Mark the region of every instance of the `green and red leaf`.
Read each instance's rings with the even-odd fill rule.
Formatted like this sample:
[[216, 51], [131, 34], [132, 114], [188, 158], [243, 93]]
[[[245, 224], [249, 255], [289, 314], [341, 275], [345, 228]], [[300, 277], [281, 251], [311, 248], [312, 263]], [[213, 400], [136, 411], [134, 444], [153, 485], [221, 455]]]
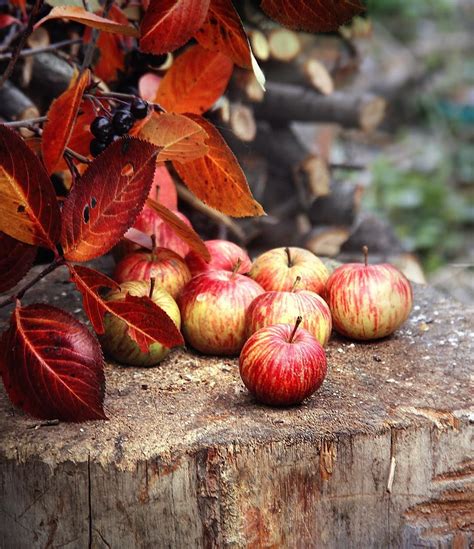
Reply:
[[14, 238], [28, 244], [42, 246], [55, 250], [59, 239], [60, 227], [60, 214], [54, 189], [48, 175], [39, 159], [19, 136], [16, 132], [0, 124], [0, 230]]
[[47, 115], [48, 119], [44, 127], [42, 139], [42, 156], [46, 169], [49, 174], [53, 173], [61, 159], [69, 140], [72, 135], [84, 92], [90, 82], [90, 73], [87, 69], [82, 75], [76, 75], [73, 79], [69, 87], [65, 92], [52, 102]]
[[328, 32], [337, 30], [340, 26], [348, 22], [355, 16], [363, 12], [365, 8], [361, 0], [296, 0], [291, 2], [284, 0], [262, 0], [261, 7], [270, 17], [282, 25], [289, 28], [297, 30], [303, 30], [311, 32]]
[[110, 19], [105, 18], [90, 12], [79, 6], [55, 6], [48, 15], [36, 23], [34, 28], [36, 29], [47, 21], [54, 19], [65, 19], [77, 22], [86, 26], [107, 32], [114, 33], [126, 36], [135, 37], [139, 37], [139, 31], [131, 25], [119, 23]]
[[13, 312], [9, 328], [0, 341], [0, 368], [6, 391], [12, 403], [31, 415], [43, 419], [57, 419], [76, 422], [97, 419], [106, 419], [103, 407], [105, 389], [104, 364], [101, 348], [95, 337], [87, 329], [71, 315], [60, 309], [44, 304], [36, 304], [25, 307], [17, 306]]
[[196, 32], [195, 37], [201, 45], [207, 49], [218, 51], [230, 58], [236, 64], [249, 70], [252, 66], [250, 45], [241, 20], [239, 15], [235, 9], [231, 0], [211, 0], [206, 18], [202, 27]]
[[203, 156], [208, 150], [206, 143], [207, 135], [203, 128], [184, 115], [169, 113], [162, 114], [154, 113], [140, 131], [139, 136], [161, 148], [160, 152], [158, 156], [158, 161], [177, 160], [183, 161], [195, 159]]
[[140, 32], [140, 49], [145, 52], [156, 54], [163, 54], [174, 50], [182, 46], [190, 39], [203, 23], [209, 7], [209, 0], [151, 0], [141, 23]]
[[208, 121], [198, 115], [188, 115], [191, 119], [202, 127], [209, 136], [207, 143], [209, 149], [206, 155], [198, 159], [185, 162], [173, 161], [173, 165], [180, 176], [191, 191], [206, 204], [222, 212], [235, 217], [256, 216], [264, 215], [264, 211], [260, 204], [253, 198], [244, 173], [234, 155], [216, 128]]
[[65, 258], [72, 261], [86, 261], [102, 255], [111, 249], [135, 221], [143, 206], [152, 184], [158, 150], [154, 145], [138, 139], [125, 137], [112, 143], [89, 167], [80, 179], [76, 182], [63, 207], [61, 241]]
[[159, 86], [155, 101], [161, 105], [168, 111], [176, 113], [192, 113], [201, 114], [208, 110], [223, 93], [227, 86], [233, 71], [233, 62], [229, 57], [217, 51], [210, 51], [199, 45], [194, 45], [178, 57], [166, 74]]
[[33, 264], [37, 251], [37, 247], [29, 245], [12, 238], [3, 232], [0, 232], [0, 293], [7, 291], [20, 281], [27, 273]]
[[155, 211], [158, 215], [182, 240], [188, 244], [190, 248], [201, 256], [208, 262], [210, 259], [210, 254], [205, 244], [193, 228], [187, 225], [171, 211], [163, 205], [152, 199], [148, 198], [146, 202], [147, 206]]

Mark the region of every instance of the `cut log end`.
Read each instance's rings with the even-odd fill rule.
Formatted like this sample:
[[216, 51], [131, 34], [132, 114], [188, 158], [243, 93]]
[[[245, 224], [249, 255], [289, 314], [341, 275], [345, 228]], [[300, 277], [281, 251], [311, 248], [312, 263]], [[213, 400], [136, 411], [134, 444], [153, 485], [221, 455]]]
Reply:
[[361, 106], [359, 116], [359, 123], [360, 127], [363, 131], [370, 132], [376, 129], [380, 124], [385, 116], [386, 106], [386, 102], [383, 98], [376, 96], [370, 96], [365, 98]]
[[270, 57], [276, 60], [284, 62], [289, 62], [296, 58], [301, 51], [301, 43], [297, 33], [288, 29], [282, 28], [278, 28], [269, 32], [268, 36], [268, 40], [270, 53]]
[[268, 61], [270, 54], [270, 50], [268, 41], [264, 33], [256, 29], [254, 29], [248, 32], [248, 36], [252, 51], [257, 59], [261, 61]]
[[342, 244], [347, 240], [350, 234], [349, 228], [343, 227], [321, 226], [313, 229], [305, 239], [304, 246], [318, 256], [334, 257], [339, 254]]
[[326, 162], [321, 158], [312, 154], [301, 163], [301, 168], [307, 175], [307, 180], [308, 190], [312, 198], [315, 198], [328, 195], [330, 191], [330, 173]]
[[304, 63], [303, 70], [306, 78], [311, 85], [314, 88], [324, 95], [330, 95], [334, 90], [334, 83], [331, 76], [325, 66], [316, 59], [309, 59]]
[[229, 121], [230, 127], [236, 137], [245, 142], [249, 142], [254, 140], [257, 132], [257, 127], [253, 112], [250, 108], [244, 105], [237, 105], [230, 105], [230, 116]]

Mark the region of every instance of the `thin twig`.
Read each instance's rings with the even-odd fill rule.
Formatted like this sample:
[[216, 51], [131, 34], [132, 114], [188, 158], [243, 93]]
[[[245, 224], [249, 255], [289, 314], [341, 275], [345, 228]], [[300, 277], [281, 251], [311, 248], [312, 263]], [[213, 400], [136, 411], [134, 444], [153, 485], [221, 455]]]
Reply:
[[47, 121], [47, 116], [41, 116], [43, 117], [39, 117], [21, 120], [10, 122], [2, 122], [2, 124], [11, 128], [31, 127], [32, 125], [42, 123]]
[[[25, 49], [19, 53], [18, 58], [22, 58], [35, 55], [41, 53], [53, 51], [60, 49], [67, 46], [82, 43], [82, 37], [77, 39], [73, 39], [65, 40], [44, 46], [36, 48], [31, 48]], [[4, 53], [0, 55], [0, 61], [1, 61], [13, 58], [13, 53]]]
[[[85, 52], [83, 61], [80, 69], [80, 73], [82, 73], [91, 65], [96, 44], [99, 37], [100, 31], [99, 29], [93, 29], [91, 35], [91, 40], [88, 45]], [[110, 11], [115, 0], [106, 0], [106, 1], [102, 15], [103, 18], [107, 18]]]
[[62, 257], [58, 257], [35, 277], [31, 281], [26, 284], [15, 294], [0, 303], [0, 308], [15, 302], [17, 299], [21, 299], [27, 291], [43, 278], [47, 275], [66, 263], [65, 259]]
[[91, 164], [92, 161], [86, 157], [67, 147], [66, 147], [64, 153], [76, 159], [82, 163], [87, 164]]
[[33, 26], [37, 16], [43, 4], [43, 0], [35, 0], [35, 3], [29, 15], [27, 25], [21, 36], [21, 37], [6, 69], [0, 80], [0, 88], [2, 88], [5, 82], [8, 80], [12, 73], [16, 63], [25, 44], [27, 39], [31, 34], [33, 30]]

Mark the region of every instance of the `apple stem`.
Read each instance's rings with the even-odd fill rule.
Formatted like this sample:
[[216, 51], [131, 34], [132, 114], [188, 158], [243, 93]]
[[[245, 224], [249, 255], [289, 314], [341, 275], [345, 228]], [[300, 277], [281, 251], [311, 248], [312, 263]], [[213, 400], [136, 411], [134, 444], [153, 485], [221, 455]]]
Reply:
[[151, 236], [152, 245], [151, 252], [151, 257], [152, 261], [155, 261], [156, 257], [155, 253], [156, 249], [156, 236], [157, 235], [153, 234]]
[[362, 248], [362, 251], [364, 255], [364, 260], [365, 266], [368, 266], [368, 248], [365, 244]]
[[301, 281], [301, 277], [299, 276], [297, 276], [294, 282], [292, 287], [291, 292], [293, 292], [295, 291], [297, 286]]
[[285, 249], [286, 255], [287, 253], [288, 267], [292, 267], [292, 260], [290, 251], [289, 247], [286, 247]]
[[233, 280], [234, 279], [242, 263], [242, 262], [241, 258], [239, 258], [234, 266], [233, 271], [232, 269], [232, 273], [231, 280]]
[[154, 291], [156, 281], [155, 277], [151, 277], [150, 280], [149, 298], [152, 299], [152, 298]]
[[292, 343], [296, 332], [298, 328], [302, 321], [302, 316], [298, 316], [296, 320], [295, 325], [289, 339], [289, 343]]

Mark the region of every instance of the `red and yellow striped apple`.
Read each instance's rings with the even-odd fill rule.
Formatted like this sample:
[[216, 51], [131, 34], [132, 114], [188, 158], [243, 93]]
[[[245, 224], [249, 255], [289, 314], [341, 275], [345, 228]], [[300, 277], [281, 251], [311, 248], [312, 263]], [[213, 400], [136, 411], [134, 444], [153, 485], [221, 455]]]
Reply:
[[413, 295], [410, 283], [404, 275], [391, 264], [369, 265], [367, 259], [367, 248], [364, 246], [365, 263], [351, 263], [340, 266], [331, 275], [326, 286], [326, 298], [332, 314], [334, 328], [341, 334], [354, 339], [367, 340], [382, 338], [392, 333], [402, 325], [408, 317], [413, 305]]
[[[105, 333], [99, 337], [102, 347], [108, 355], [120, 363], [135, 366], [152, 366], [157, 364], [169, 354], [170, 350], [159, 343], [151, 344], [147, 353], [143, 352], [132, 338], [128, 335], [126, 323], [115, 316], [106, 313], [104, 320]], [[105, 298], [109, 301], [116, 301], [125, 299], [127, 293], [136, 297], [149, 296], [150, 290], [150, 283], [145, 281], [131, 281], [122, 283], [120, 289], [111, 291]], [[178, 328], [180, 328], [181, 320], [179, 309], [175, 301], [169, 293], [162, 289], [155, 286], [151, 297], [152, 301], [164, 310], [173, 321]]]
[[211, 255], [211, 260], [207, 262], [195, 252], [191, 251], [186, 255], [185, 260], [193, 277], [200, 273], [211, 270], [225, 270], [233, 272], [238, 262], [240, 261], [240, 265], [236, 272], [241, 274], [245, 274], [249, 272], [251, 267], [251, 261], [246, 251], [234, 243], [229, 241], [215, 239], [204, 242]]
[[298, 316], [302, 316], [303, 320], [301, 327], [305, 329], [312, 335], [325, 347], [330, 337], [332, 329], [331, 313], [327, 304], [319, 295], [311, 291], [294, 289], [290, 291], [270, 291], [256, 297], [249, 306], [246, 316], [247, 337], [263, 327], [276, 324], [292, 324]]
[[329, 272], [321, 260], [311, 252], [302, 248], [290, 247], [273, 249], [262, 254], [254, 261], [250, 273], [250, 277], [257, 281], [266, 291], [290, 291], [297, 276], [301, 277], [300, 289], [310, 290], [318, 294], [323, 294], [326, 282], [329, 276]]
[[261, 286], [251, 279], [240, 274], [221, 270], [203, 272], [193, 278], [183, 289], [178, 298], [178, 303], [181, 313], [183, 334], [187, 342], [202, 353], [220, 355], [237, 355], [245, 342], [245, 313], [253, 299], [264, 291]]
[[325, 352], [322, 346], [306, 329], [298, 327], [302, 317], [298, 317], [294, 326], [287, 324], [279, 324], [264, 327], [253, 334], [246, 342], [241, 352], [239, 362], [240, 375], [247, 389], [260, 401], [266, 404], [278, 406], [287, 406], [300, 403], [316, 391], [321, 385], [327, 373], [327, 364]]
[[134, 280], [143, 280], [148, 281], [154, 276], [157, 285], [171, 294], [173, 298], [176, 298], [180, 291], [191, 278], [191, 275], [184, 259], [171, 250], [164, 248], [155, 248], [152, 252], [135, 252], [124, 257], [115, 267], [113, 278], [119, 283]]

